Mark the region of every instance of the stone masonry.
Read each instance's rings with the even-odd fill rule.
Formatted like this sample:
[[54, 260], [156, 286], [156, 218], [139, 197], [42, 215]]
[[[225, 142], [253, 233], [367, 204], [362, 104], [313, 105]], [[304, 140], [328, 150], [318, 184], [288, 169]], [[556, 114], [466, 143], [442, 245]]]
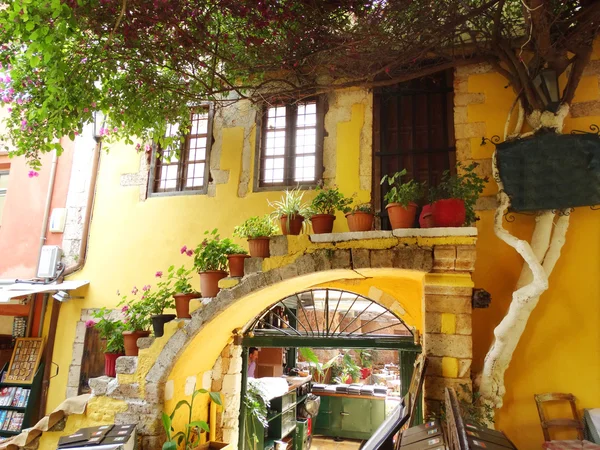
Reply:
[[[316, 235], [311, 235], [303, 251], [295, 244], [295, 254], [289, 250], [289, 239], [302, 239], [302, 237], [275, 237], [271, 243], [271, 258], [263, 259], [247, 258], [246, 275], [241, 279], [226, 279], [217, 297], [202, 299], [202, 307], [192, 312], [192, 319], [178, 319], [176, 331], [159, 339], [164, 345], [159, 355], [151, 361], [138, 362], [139, 357], [121, 357], [117, 362], [117, 379], [102, 377], [89, 381], [95, 395], [106, 395], [126, 402], [129, 409], [116, 415], [116, 423], [138, 423], [138, 431], [142, 437], [142, 450], [154, 450], [161, 447], [163, 440], [162, 427], [160, 419], [169, 375], [179, 356], [205, 325], [227, 309], [241, 305], [247, 295], [264, 287], [306, 274], [337, 269], [359, 270], [373, 268], [401, 268], [425, 273], [422, 347], [430, 360], [424, 387], [427, 411], [436, 409], [446, 386], [470, 385], [470, 368], [472, 360], [470, 282], [457, 284], [450, 281], [458, 279], [470, 281], [470, 273], [474, 270], [476, 230], [472, 228], [443, 229], [439, 228]], [[217, 437], [231, 443], [237, 443], [241, 382], [241, 347], [227, 344], [214, 364], [209, 378], [203, 382], [203, 387], [222, 392], [224, 400], [224, 410], [218, 417]], [[154, 338], [144, 338], [138, 341], [139, 348], [147, 348], [154, 342]], [[277, 261], [286, 261], [285, 265], [277, 265]]]

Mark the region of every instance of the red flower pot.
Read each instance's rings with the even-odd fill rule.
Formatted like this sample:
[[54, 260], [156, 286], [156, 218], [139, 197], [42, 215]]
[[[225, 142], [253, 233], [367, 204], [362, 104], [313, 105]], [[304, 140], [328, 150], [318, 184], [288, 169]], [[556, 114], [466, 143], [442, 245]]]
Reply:
[[391, 225], [392, 229], [407, 228], [413, 228], [416, 215], [417, 205], [416, 203], [410, 202], [408, 206], [406, 207], [398, 203], [389, 203], [386, 207]]
[[453, 198], [449, 199], [444, 199], [434, 202], [432, 206], [432, 213], [433, 221], [436, 227], [460, 227], [464, 225], [466, 218], [466, 211], [464, 201], [461, 199], [456, 199]]
[[200, 293], [194, 293], [186, 294], [178, 293], [174, 295], [176, 311], [178, 318], [191, 318], [189, 311], [189, 304], [191, 300], [200, 297]]
[[334, 222], [336, 218], [335, 215], [327, 214], [316, 214], [311, 217], [311, 221], [314, 233], [317, 234], [331, 233], [332, 231]]
[[373, 228], [374, 214], [370, 213], [359, 212], [350, 213], [345, 215], [348, 223], [349, 229], [352, 232], [356, 232], [369, 231]]
[[266, 258], [270, 256], [270, 247], [269, 249], [270, 238], [266, 237], [262, 237], [260, 238], [248, 239], [249, 248], [249, 252], [251, 257], [255, 257]]
[[432, 206], [429, 204], [423, 206], [419, 219], [419, 224], [421, 228], [431, 228], [435, 226], [433, 219], [432, 212]]
[[281, 230], [283, 235], [299, 235], [302, 230], [302, 225], [305, 220], [303, 216], [299, 215], [295, 215], [291, 216], [283, 215], [280, 219]]
[[138, 351], [137, 340], [143, 337], [147, 337], [150, 335], [150, 331], [124, 331], [123, 334], [125, 350], [125, 356], [138, 356]]
[[105, 353], [105, 366], [104, 370], [106, 376], [111, 377], [116, 377], [116, 362], [117, 358], [121, 356], [126, 356], [122, 353]]
[[361, 379], [365, 379], [369, 377], [371, 374], [371, 368], [365, 367], [360, 369], [361, 375]]
[[223, 278], [227, 277], [228, 273], [224, 271], [218, 270], [213, 270], [209, 271], [200, 272], [200, 279], [201, 291], [202, 297], [215, 297], [221, 289], [218, 286], [218, 282]]
[[227, 256], [229, 265], [229, 273], [231, 277], [244, 277], [244, 260], [250, 256], [243, 254], [233, 254]]

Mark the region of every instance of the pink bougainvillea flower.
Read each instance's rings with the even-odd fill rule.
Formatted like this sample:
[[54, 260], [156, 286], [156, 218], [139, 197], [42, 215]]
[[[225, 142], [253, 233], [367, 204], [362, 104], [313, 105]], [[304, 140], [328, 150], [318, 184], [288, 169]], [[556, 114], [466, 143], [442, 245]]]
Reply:
[[155, 277], [160, 278], [162, 277], [163, 273], [162, 271], [158, 271], [155, 273]]
[[21, 122], [21, 129], [24, 130], [26, 128], [27, 124], [27, 120], [23, 119]]
[[142, 289], [142, 290], [146, 292], [146, 291], [150, 290], [151, 286], [152, 285], [144, 285]]
[[97, 105], [96, 102], [92, 102], [92, 105], [91, 103], [92, 108], [96, 108]]
[[134, 286], [134, 287], [131, 292], [133, 293], [131, 294], [137, 295], [138, 291], [138, 288]]
[[28, 173], [28, 177], [31, 178], [40, 176], [39, 175], [39, 173], [33, 170], [30, 170]]
[[121, 310], [121, 312], [125, 313], [129, 310], [129, 306], [128, 305], [124, 305]]
[[85, 322], [85, 327], [87, 328], [91, 328], [95, 326], [96, 324], [96, 322], [90, 319]]
[[89, 112], [89, 110], [87, 107], [83, 109], [84, 114], [85, 113]]
[[187, 249], [187, 246], [185, 245], [181, 247], [180, 252], [182, 254], [186, 253]]
[[186, 255], [191, 257], [193, 254], [193, 250], [189, 249], [186, 251]]

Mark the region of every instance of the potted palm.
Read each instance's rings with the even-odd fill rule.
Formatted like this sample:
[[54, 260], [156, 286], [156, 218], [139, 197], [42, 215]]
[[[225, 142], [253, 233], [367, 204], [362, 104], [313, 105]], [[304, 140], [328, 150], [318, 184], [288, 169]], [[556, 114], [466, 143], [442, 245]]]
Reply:
[[111, 311], [104, 307], [101, 309], [93, 312], [92, 315], [95, 319], [100, 319], [96, 322], [93, 320], [88, 320], [85, 324], [87, 328], [94, 328], [99, 332], [100, 338], [106, 341], [105, 356], [105, 375], [111, 377], [116, 377], [116, 361], [118, 357], [125, 356], [124, 342], [123, 340], [124, 322], [119, 318], [110, 318]]
[[[168, 268], [167, 275], [167, 280], [172, 283], [173, 299], [174, 297], [177, 318], [191, 318], [189, 311], [189, 303], [192, 299], [199, 298], [200, 294], [193, 288], [190, 282], [192, 277], [193, 269], [186, 269], [184, 265], [178, 268], [173, 265]], [[157, 272], [156, 276], [162, 276], [162, 272]]]
[[233, 235], [237, 237], [244, 238], [248, 240], [250, 256], [265, 258], [270, 256], [269, 245], [270, 237], [274, 235], [277, 231], [277, 229], [273, 223], [269, 214], [261, 217], [255, 216], [246, 220], [240, 225], [235, 227]]
[[404, 184], [401, 180], [407, 173], [406, 169], [391, 175], [384, 175], [381, 180], [380, 185], [387, 183], [390, 188], [384, 196], [384, 200], [387, 202], [386, 209], [393, 229], [404, 228], [411, 228], [415, 221], [417, 206], [416, 202], [422, 198], [424, 191], [425, 183], [419, 183], [412, 179]]
[[304, 222], [310, 217], [310, 210], [308, 204], [303, 201], [304, 192], [298, 189], [286, 190], [281, 200], [270, 202], [269, 200], [269, 205], [275, 209], [272, 213], [273, 218], [280, 221], [281, 230], [283, 235], [299, 235], [302, 230]]
[[[144, 337], [148, 337], [150, 334], [149, 328], [150, 324], [150, 315], [148, 310], [148, 306], [144, 299], [139, 299], [135, 298], [130, 299], [126, 296], [122, 296], [122, 301], [117, 305], [122, 307], [121, 311], [125, 314], [123, 335], [125, 351], [126, 356], [138, 356], [137, 339]], [[137, 286], [132, 289], [132, 295], [137, 296], [138, 292]]]
[[249, 257], [248, 252], [244, 248], [237, 244], [233, 243], [227, 250], [227, 256], [229, 268], [229, 275], [232, 277], [244, 277], [244, 263], [245, 259]]
[[[175, 319], [176, 314], [165, 314], [165, 310], [175, 308], [173, 296], [175, 292], [171, 284], [171, 280], [167, 278], [166, 280], [158, 281], [155, 290], [149, 284], [143, 287], [144, 292], [142, 298], [146, 305], [147, 310], [151, 320], [155, 337], [162, 337], [164, 334], [164, 324]], [[159, 271], [156, 277], [161, 278], [159, 275]]]
[[468, 166], [464, 167], [459, 163], [457, 163], [457, 174], [452, 174], [448, 171], [443, 172], [441, 184], [430, 190], [430, 201], [432, 201], [432, 216], [435, 226], [440, 227], [458, 227], [474, 223], [477, 219], [474, 209], [476, 203], [488, 180], [488, 177], [481, 177], [474, 172], [478, 163], [473, 163]]
[[214, 297], [219, 293], [218, 281], [227, 276], [227, 252], [232, 243], [230, 239], [221, 239], [216, 228], [209, 232], [205, 231], [206, 238], [198, 245], [194, 251], [194, 267], [200, 275], [201, 292], [203, 297]]
[[338, 188], [322, 188], [318, 185], [316, 189], [317, 194], [310, 204], [312, 228], [315, 234], [331, 233], [333, 229], [333, 224], [335, 220], [335, 211], [342, 211], [352, 203], [352, 199], [344, 197]]
[[358, 232], [369, 231], [372, 229], [374, 220], [374, 214], [373, 209], [370, 203], [360, 203], [351, 208], [347, 206], [344, 211], [347, 221], [350, 232]]

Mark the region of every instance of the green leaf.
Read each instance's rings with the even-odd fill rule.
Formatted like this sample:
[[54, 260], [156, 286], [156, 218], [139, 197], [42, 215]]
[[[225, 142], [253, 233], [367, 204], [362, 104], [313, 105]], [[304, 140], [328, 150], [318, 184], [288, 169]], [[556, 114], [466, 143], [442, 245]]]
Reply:
[[36, 24], [32, 21], [28, 21], [26, 25], [26, 30], [28, 31], [32, 31], [34, 29]]
[[173, 441], [167, 441], [163, 444], [162, 449], [163, 450], [177, 450], [177, 444]]
[[32, 68], [34, 68], [38, 67], [41, 61], [41, 59], [38, 55], [34, 55], [30, 57], [29, 62]]
[[218, 405], [220, 406], [222, 405], [220, 393], [216, 392], [210, 392], [209, 395], [212, 401]]
[[190, 403], [186, 400], [180, 400], [176, 405], [173, 411], [170, 416], [171, 420], [172, 420], [176, 412], [181, 406], [186, 405], [191, 409], [191, 407]]
[[202, 429], [203, 431], [208, 432], [209, 432], [209, 427], [207, 423], [203, 421], [194, 421], [187, 425], [190, 427], [198, 427]]

